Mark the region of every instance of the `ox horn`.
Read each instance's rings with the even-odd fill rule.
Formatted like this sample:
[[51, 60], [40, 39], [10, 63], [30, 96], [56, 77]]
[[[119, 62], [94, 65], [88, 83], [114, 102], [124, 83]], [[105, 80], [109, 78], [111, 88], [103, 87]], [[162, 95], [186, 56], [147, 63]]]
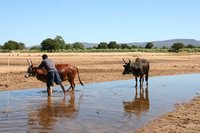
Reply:
[[33, 66], [33, 63], [31, 59], [30, 61], [32, 66]]
[[131, 63], [131, 61], [128, 57], [129, 63], [127, 64]]
[[28, 60], [27, 58], [27, 61], [29, 65], [29, 66], [33, 65], [32, 60]]
[[124, 59], [123, 57], [122, 59], [125, 64], [128, 64]]
[[27, 61], [29, 65], [30, 67], [31, 65], [31, 64], [29, 60], [27, 58]]

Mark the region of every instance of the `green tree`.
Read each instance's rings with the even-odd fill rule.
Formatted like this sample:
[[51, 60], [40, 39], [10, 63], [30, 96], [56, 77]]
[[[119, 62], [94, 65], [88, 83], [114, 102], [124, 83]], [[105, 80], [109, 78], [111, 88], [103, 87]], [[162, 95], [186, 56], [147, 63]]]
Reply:
[[56, 36], [54, 40], [56, 41], [57, 45], [59, 45], [59, 49], [64, 49], [65, 47], [65, 42], [63, 38], [64, 37], [58, 36]]
[[180, 50], [181, 49], [185, 47], [186, 46], [182, 43], [174, 43], [171, 47], [174, 52], [179, 52]]
[[108, 44], [105, 42], [100, 42], [100, 43], [97, 47], [97, 49], [108, 49]]
[[163, 46], [162, 49], [168, 49], [168, 47], [167, 46]]
[[3, 49], [8, 50], [15, 50], [16, 48], [17, 42], [15, 41], [9, 40], [9, 41], [4, 43], [3, 48]]
[[98, 49], [98, 47], [96, 45], [91, 48], [86, 48], [89, 49]]
[[136, 45], [131, 45], [132, 50], [133, 49], [138, 48], [138, 46]]
[[72, 49], [72, 45], [70, 44], [66, 44], [65, 47], [65, 49]]
[[65, 43], [64, 39], [60, 36], [56, 36], [54, 39], [48, 38], [42, 41], [41, 46], [41, 50], [53, 52], [54, 51], [56, 51], [60, 49], [65, 49]]
[[83, 44], [79, 42], [76, 42], [72, 44], [72, 47], [75, 49], [80, 49], [84, 50], [85, 48]]
[[154, 44], [150, 42], [148, 42], [145, 47], [146, 49], [150, 49], [153, 48]]
[[41, 50], [43, 51], [47, 51], [52, 52], [58, 49], [59, 49], [59, 45], [54, 39], [48, 38], [44, 40], [43, 40], [41, 44]]
[[185, 47], [188, 48], [195, 48], [195, 46], [191, 44], [189, 44]]
[[120, 47], [121, 46], [117, 44], [116, 41], [110, 41], [108, 45], [108, 48], [111, 49], [119, 49]]
[[24, 43], [20, 42], [16, 45], [16, 49], [17, 49], [21, 50], [26, 48]]
[[15, 41], [11, 40], [9, 40], [9, 41], [4, 43], [3, 48], [3, 49], [8, 50], [21, 50], [25, 48], [25, 44], [20, 42], [19, 43]]
[[131, 49], [131, 47], [129, 45], [125, 44], [121, 44], [121, 49]]

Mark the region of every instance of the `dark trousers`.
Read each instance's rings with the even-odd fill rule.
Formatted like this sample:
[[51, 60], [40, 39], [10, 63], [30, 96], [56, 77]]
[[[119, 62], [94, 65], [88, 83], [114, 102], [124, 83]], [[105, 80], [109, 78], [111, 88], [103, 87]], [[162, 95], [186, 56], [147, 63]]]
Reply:
[[62, 81], [58, 72], [56, 71], [49, 71], [47, 75], [47, 88], [51, 88], [49, 87], [54, 85], [54, 81], [56, 84], [61, 84], [62, 82]]

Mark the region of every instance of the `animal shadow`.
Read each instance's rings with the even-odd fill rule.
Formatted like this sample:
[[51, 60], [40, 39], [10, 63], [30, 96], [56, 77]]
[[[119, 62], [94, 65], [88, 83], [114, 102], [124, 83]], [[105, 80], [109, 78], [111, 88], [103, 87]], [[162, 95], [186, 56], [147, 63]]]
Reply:
[[29, 112], [29, 121], [28, 123], [30, 132], [31, 131], [33, 131], [33, 129], [37, 129], [37, 131], [40, 131], [42, 129], [51, 129], [55, 124], [58, 119], [63, 118], [74, 119], [78, 116], [79, 110], [79, 105], [76, 104], [74, 92], [69, 92], [69, 96], [67, 95], [61, 100], [57, 100], [52, 98], [54, 97], [48, 97], [46, 102], [42, 102], [34, 111]]
[[127, 116], [131, 118], [133, 113], [136, 117], [140, 117], [143, 113], [145, 113], [149, 111], [150, 104], [149, 99], [148, 87], [147, 85], [145, 89], [144, 89], [142, 84], [139, 88], [139, 95], [138, 92], [138, 86], [135, 86], [135, 95], [133, 99], [134, 100], [128, 101], [124, 101], [123, 104], [124, 109], [126, 117]]

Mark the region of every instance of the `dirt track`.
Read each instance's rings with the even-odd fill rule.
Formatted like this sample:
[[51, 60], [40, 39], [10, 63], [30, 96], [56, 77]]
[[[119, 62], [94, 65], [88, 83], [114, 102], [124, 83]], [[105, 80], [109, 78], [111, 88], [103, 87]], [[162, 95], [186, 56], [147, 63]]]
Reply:
[[[150, 76], [170, 75], [190, 73], [200, 73], [200, 54], [188, 54], [180, 53], [182, 54], [160, 53], [64, 53], [54, 53], [52, 54], [48, 54], [49, 58], [53, 59], [57, 63], [64, 63], [73, 64], [78, 66], [82, 82], [85, 83], [99, 82], [117, 80], [124, 80], [133, 78], [132, 75], [122, 75], [123, 67], [123, 62], [121, 58], [135, 60], [137, 57], [149, 59], [151, 67], [150, 72]], [[28, 65], [25, 59], [31, 59], [35, 65], [41, 63], [41, 55], [44, 53], [25, 54], [11, 53], [7, 54], [1, 53], [0, 56], [0, 90], [8, 90], [25, 89], [32, 88], [45, 87], [45, 84], [39, 81], [34, 78], [25, 78], [24, 75], [27, 69]], [[140, 132], [200, 132], [200, 109], [199, 111], [200, 103], [200, 96], [190, 103], [185, 105], [181, 105], [173, 112], [165, 115], [154, 121], [142, 129], [138, 131]], [[79, 84], [77, 78], [75, 83]], [[187, 108], [187, 110], [183, 109]]]

